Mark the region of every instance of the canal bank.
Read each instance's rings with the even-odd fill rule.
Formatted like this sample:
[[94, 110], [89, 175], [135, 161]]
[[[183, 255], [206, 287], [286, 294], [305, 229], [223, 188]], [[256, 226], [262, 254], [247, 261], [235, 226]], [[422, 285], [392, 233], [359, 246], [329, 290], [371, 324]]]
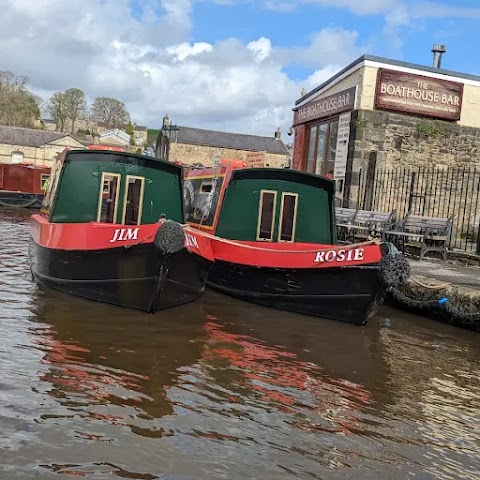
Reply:
[[435, 259], [421, 260], [409, 259], [411, 274], [407, 284], [399, 289], [391, 291], [387, 299], [386, 303], [410, 312], [419, 314], [466, 329], [480, 332], [480, 267], [470, 265], [466, 266], [455, 263], [446, 263]]

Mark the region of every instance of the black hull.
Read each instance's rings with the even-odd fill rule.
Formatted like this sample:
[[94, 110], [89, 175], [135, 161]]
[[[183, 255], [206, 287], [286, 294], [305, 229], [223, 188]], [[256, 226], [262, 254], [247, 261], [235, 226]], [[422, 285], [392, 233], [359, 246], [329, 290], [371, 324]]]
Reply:
[[40, 194], [17, 192], [4, 191], [0, 190], [0, 207], [9, 207], [22, 208], [39, 209], [43, 200], [44, 195]]
[[46, 248], [31, 242], [30, 257], [33, 278], [49, 287], [74, 295], [119, 306], [142, 310], [152, 313], [159, 310], [190, 302], [198, 298], [204, 291], [211, 263], [203, 258], [184, 249], [168, 257], [160, 253], [152, 243], [134, 246], [127, 249], [122, 247], [95, 251], [84, 250], [78, 251], [61, 250]]
[[207, 286], [231, 296], [266, 306], [289, 311], [361, 325], [365, 325], [370, 318], [374, 316], [385, 297], [387, 291], [377, 278], [377, 269], [376, 265], [352, 267], [316, 269], [286, 269], [262, 268], [216, 261], [210, 272]]

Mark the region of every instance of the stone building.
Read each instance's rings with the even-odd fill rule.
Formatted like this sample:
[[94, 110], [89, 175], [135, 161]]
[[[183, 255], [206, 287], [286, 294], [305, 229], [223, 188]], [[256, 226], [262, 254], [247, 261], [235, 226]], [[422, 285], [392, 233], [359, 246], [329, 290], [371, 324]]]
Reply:
[[294, 108], [294, 137], [293, 168], [325, 175], [337, 180], [337, 202], [346, 206], [354, 206], [359, 179], [359, 172], [369, 171], [373, 179], [376, 169], [398, 166], [480, 164], [480, 76], [471, 75], [439, 68], [440, 62], [435, 60], [432, 67], [367, 55], [363, 55], [328, 80], [300, 98]]
[[79, 148], [85, 148], [85, 145], [69, 134], [56, 132], [51, 132], [40, 130], [6, 126], [0, 126], [0, 163], [27, 163], [51, 166], [58, 153], [62, 152], [66, 147]]
[[277, 167], [282, 168], [290, 164], [290, 151], [281, 139], [280, 129], [271, 137], [234, 133], [209, 130], [180, 126], [171, 126], [168, 117], [164, 117], [163, 128], [158, 135], [156, 143], [156, 156], [174, 162], [179, 162], [185, 165], [200, 163], [206, 166], [213, 166], [215, 159], [224, 158], [246, 160], [248, 154], [255, 152], [264, 152], [265, 166]]
[[[86, 136], [90, 142], [98, 143], [99, 138], [106, 132], [111, 132], [116, 130], [125, 131], [128, 125], [123, 125], [122, 129], [111, 129], [101, 122], [96, 122], [79, 119], [75, 123], [75, 135], [79, 136], [82, 135]], [[136, 145], [143, 147], [147, 141], [147, 127], [139, 125], [133, 124], [133, 133]], [[55, 120], [47, 119], [43, 119], [39, 121], [37, 126], [47, 131], [57, 131], [57, 125]], [[71, 121], [67, 119], [65, 123], [65, 132], [71, 132], [72, 128]], [[127, 144], [129, 144], [129, 137]]]

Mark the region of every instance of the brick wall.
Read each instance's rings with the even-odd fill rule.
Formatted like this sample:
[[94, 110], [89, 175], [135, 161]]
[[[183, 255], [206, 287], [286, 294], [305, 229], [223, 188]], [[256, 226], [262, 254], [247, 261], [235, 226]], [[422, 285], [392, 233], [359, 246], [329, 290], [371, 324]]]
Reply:
[[[169, 161], [179, 161], [185, 164], [190, 165], [198, 162], [206, 166], [212, 166], [216, 157], [221, 158], [238, 159], [242, 160], [246, 159], [248, 151], [197, 145], [190, 145], [172, 142], [170, 146]], [[277, 167], [281, 168], [288, 164], [289, 158], [289, 154], [281, 155], [267, 153], [267, 158], [266, 163], [271, 167]]]

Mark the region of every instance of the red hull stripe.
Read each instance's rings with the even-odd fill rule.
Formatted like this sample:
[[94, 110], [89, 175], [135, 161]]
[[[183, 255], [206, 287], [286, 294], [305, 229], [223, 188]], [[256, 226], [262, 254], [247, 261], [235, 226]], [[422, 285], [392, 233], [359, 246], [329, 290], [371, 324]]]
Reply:
[[213, 253], [216, 260], [221, 260], [235, 264], [248, 265], [259, 267], [284, 268], [336, 268], [350, 266], [370, 265], [378, 263], [382, 257], [381, 246], [375, 243], [344, 246], [334, 246], [315, 244], [276, 243], [268, 244], [261, 242], [247, 242], [235, 241], [231, 242], [215, 238], [211, 238]]
[[[50, 223], [43, 215], [36, 214], [31, 217], [30, 233], [33, 241], [39, 245], [47, 248], [63, 250], [101, 250], [152, 243], [157, 231], [164, 221], [154, 224], [131, 226], [93, 222], [89, 223]], [[209, 239], [204, 236], [202, 232], [188, 228], [184, 229], [186, 238], [185, 245], [188, 250], [213, 262], [213, 256]]]

